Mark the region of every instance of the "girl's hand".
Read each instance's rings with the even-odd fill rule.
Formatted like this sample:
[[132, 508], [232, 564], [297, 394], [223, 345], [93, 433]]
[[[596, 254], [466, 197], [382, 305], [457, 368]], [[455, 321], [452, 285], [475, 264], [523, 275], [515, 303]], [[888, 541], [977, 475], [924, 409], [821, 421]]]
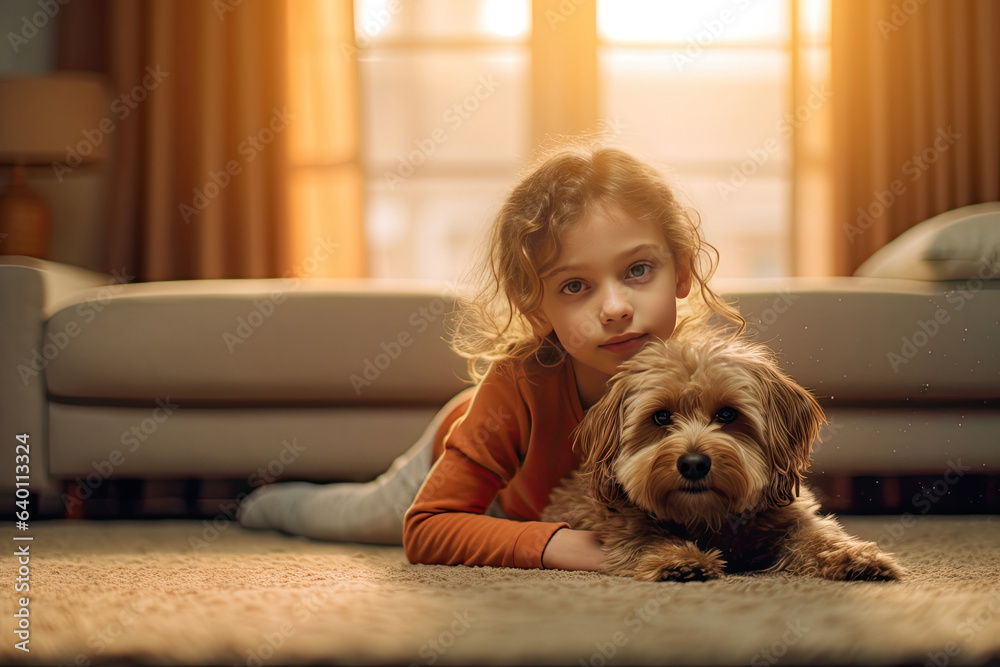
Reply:
[[595, 532], [562, 528], [552, 535], [542, 555], [542, 564], [545, 569], [552, 569], [597, 571], [602, 568], [605, 556]]

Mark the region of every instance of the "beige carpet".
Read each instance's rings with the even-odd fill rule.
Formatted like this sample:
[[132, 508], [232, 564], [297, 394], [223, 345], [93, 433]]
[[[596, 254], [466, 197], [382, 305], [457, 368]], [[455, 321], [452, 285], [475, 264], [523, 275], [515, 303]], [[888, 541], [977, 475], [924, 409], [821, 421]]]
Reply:
[[[924, 517], [907, 526], [897, 517], [845, 518], [849, 530], [890, 547], [913, 574], [903, 583], [838, 583], [782, 576], [733, 577], [710, 583], [650, 584], [587, 573], [409, 565], [400, 549], [318, 543], [276, 534], [245, 531], [233, 524], [220, 524], [221, 530], [195, 522], [38, 522], [31, 526], [32, 542], [15, 542], [13, 528], [4, 530], [8, 551], [30, 543], [30, 593], [16, 593], [17, 557], [4, 557], [0, 663], [81, 665], [115, 663], [275, 665], [289, 663], [491, 664], [698, 664], [899, 663], [951, 665], [1000, 659], [1000, 517]], [[12, 621], [21, 596], [30, 595], [30, 654], [16, 649]]]

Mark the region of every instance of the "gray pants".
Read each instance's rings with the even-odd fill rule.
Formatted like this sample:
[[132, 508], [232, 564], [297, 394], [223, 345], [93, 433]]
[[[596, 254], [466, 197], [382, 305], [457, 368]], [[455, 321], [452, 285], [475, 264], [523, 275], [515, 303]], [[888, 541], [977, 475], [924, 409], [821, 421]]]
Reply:
[[[274, 529], [314, 539], [335, 541], [393, 545], [402, 544], [403, 518], [425, 480], [431, 467], [434, 438], [444, 420], [467, 395], [463, 392], [450, 401], [435, 417], [414, 445], [394, 461], [387, 471], [371, 482], [358, 484], [348, 483], [323, 485], [298, 482], [278, 483], [257, 489], [242, 503], [239, 512], [239, 521], [244, 527], [258, 529]], [[496, 499], [488, 511], [491, 516], [504, 516]]]

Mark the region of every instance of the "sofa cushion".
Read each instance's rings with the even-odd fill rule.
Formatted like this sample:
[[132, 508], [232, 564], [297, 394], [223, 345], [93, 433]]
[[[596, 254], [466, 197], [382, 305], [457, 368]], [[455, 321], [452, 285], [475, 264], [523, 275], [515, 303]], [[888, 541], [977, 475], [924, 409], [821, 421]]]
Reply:
[[856, 270], [855, 275], [860, 277], [932, 280], [1000, 279], [1000, 202], [989, 202], [952, 210], [929, 219], [911, 228], [876, 252]]
[[86, 496], [109, 478], [180, 478], [191, 477], [244, 479], [253, 486], [285, 478], [311, 479], [317, 481], [367, 481], [386, 471], [394, 459], [416, 442], [436, 413], [437, 407], [263, 407], [256, 409], [192, 408], [183, 402], [171, 400], [155, 407], [50, 404], [50, 440], [61, 445], [52, 449], [49, 465], [52, 476], [79, 481]]
[[725, 297], [736, 300], [753, 334], [775, 351], [784, 370], [827, 402], [903, 400], [932, 401], [1000, 399], [1000, 281], [931, 282], [844, 277], [840, 278], [798, 278], [721, 282], [716, 287]]
[[377, 404], [384, 403], [441, 405], [464, 387], [465, 363], [445, 344], [443, 316], [453, 308], [453, 294], [445, 284], [411, 282], [325, 279], [275, 280], [209, 280], [111, 285], [81, 293], [71, 301], [55, 305], [46, 326], [43, 348], [48, 392], [57, 399], [146, 404], [157, 398], [211, 404]]
[[[200, 408], [190, 409], [178, 402], [155, 408], [51, 404], [49, 429], [52, 441], [61, 445], [52, 449], [50, 465], [53, 476], [79, 482], [85, 497], [109, 478], [180, 478], [191, 477], [245, 479], [250, 486], [282, 479], [306, 479], [314, 481], [365, 481], [375, 478], [414, 443], [433, 418], [435, 409], [375, 407], [264, 408], [253, 410]], [[1000, 449], [996, 445], [1000, 414], [991, 410], [915, 405], [904, 407], [828, 407], [828, 423], [813, 446], [813, 471], [825, 474], [875, 474], [887, 472], [940, 475], [952, 460], [973, 467], [974, 473], [1000, 470]]]

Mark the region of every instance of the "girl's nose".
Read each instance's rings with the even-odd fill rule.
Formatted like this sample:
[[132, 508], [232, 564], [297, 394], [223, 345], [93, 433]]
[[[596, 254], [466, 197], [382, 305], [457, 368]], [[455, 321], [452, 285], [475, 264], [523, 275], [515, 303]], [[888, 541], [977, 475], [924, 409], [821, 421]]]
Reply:
[[600, 315], [602, 322], [609, 323], [617, 320], [628, 319], [632, 317], [633, 311], [632, 305], [625, 292], [622, 288], [618, 287], [609, 289], [607, 294], [602, 303], [602, 307]]

